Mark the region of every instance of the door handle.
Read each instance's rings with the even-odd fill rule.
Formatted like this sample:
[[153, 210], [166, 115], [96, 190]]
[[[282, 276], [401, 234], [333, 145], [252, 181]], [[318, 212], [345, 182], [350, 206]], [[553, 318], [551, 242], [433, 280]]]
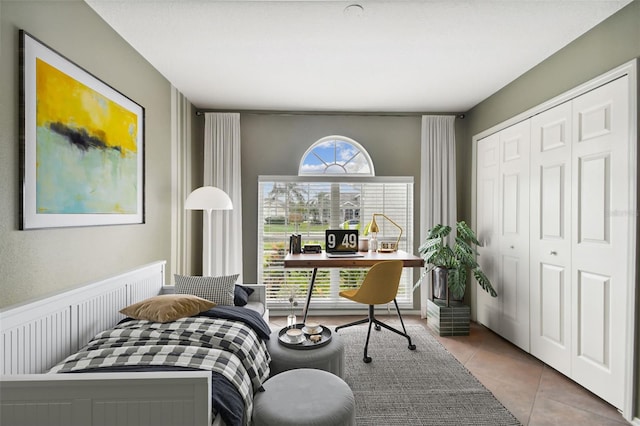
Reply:
[[550, 254], [551, 255], [555, 255], [553, 256], [557, 255], [557, 251], [550, 251], [549, 255]]

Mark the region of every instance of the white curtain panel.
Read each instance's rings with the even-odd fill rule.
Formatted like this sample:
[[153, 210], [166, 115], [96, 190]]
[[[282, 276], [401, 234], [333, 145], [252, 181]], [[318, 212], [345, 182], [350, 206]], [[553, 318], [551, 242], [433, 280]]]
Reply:
[[191, 121], [193, 116], [193, 109], [188, 99], [172, 86], [171, 91], [171, 107], [172, 111], [171, 136], [171, 167], [172, 181], [171, 196], [172, 202], [171, 249], [170, 276], [191, 274], [191, 261], [190, 238], [192, 226], [191, 217], [184, 209], [184, 203], [192, 188], [191, 175], [191, 162], [190, 164], [192, 137]]
[[[425, 239], [428, 230], [438, 223], [451, 226], [455, 229], [455, 224], [457, 219], [456, 190], [456, 157], [454, 116], [422, 116], [421, 148], [421, 215], [420, 219], [421, 229], [421, 243]], [[421, 318], [427, 318], [427, 302], [431, 280], [430, 273], [423, 282], [421, 290]]]
[[225, 191], [229, 196], [233, 204], [233, 210], [221, 211], [213, 211], [211, 229], [206, 229], [206, 223], [203, 223], [204, 233], [209, 233], [211, 243], [211, 247], [204, 247], [203, 260], [210, 256], [213, 276], [240, 274], [238, 282], [242, 282], [242, 204], [241, 181], [241, 146], [240, 115], [236, 113], [205, 113], [204, 143], [204, 186], [210, 185], [217, 187]]

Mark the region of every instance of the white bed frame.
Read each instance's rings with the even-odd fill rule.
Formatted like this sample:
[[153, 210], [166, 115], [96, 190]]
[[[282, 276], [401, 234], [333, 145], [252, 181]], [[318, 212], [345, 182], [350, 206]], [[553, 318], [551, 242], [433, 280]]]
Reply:
[[[128, 305], [155, 295], [173, 292], [173, 286], [165, 286], [165, 261], [158, 261], [115, 276], [49, 297], [0, 311], [0, 424], [16, 426], [25, 425], [137, 425], [211, 425], [210, 373], [204, 371], [123, 373], [44, 374], [51, 367], [79, 349], [99, 332], [112, 326], [125, 317], [117, 311]], [[262, 302], [265, 307], [264, 319], [268, 321], [269, 312], [266, 308], [266, 286], [242, 284], [255, 288], [249, 300]]]

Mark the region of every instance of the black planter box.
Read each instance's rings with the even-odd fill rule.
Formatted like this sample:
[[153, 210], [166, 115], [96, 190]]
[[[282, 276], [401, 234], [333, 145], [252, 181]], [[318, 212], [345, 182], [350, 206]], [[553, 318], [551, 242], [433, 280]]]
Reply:
[[441, 336], [469, 335], [470, 325], [470, 307], [461, 302], [455, 301], [451, 301], [447, 308], [446, 301], [437, 299], [433, 300], [427, 299], [427, 324], [430, 328]]

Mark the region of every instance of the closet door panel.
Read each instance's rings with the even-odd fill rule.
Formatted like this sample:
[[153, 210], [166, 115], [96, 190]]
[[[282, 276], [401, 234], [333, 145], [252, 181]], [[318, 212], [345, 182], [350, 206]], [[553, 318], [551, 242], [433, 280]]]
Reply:
[[540, 169], [540, 189], [539, 200], [541, 213], [540, 224], [541, 231], [540, 237], [546, 240], [559, 240], [563, 238], [565, 229], [565, 202], [566, 195], [565, 180], [567, 164], [552, 164], [546, 167]]
[[[566, 311], [568, 301], [565, 296], [566, 286], [566, 269], [560, 266], [547, 264], [541, 264], [541, 287], [539, 293], [541, 303], [535, 306], [540, 319], [540, 325], [539, 336], [545, 340], [545, 343], [563, 348], [568, 347], [567, 342], [567, 328], [562, 326], [565, 324], [565, 318], [569, 316]], [[567, 361], [569, 355], [567, 351]]]
[[530, 255], [531, 353], [562, 373], [570, 376], [571, 358], [571, 288], [569, 284], [571, 277], [571, 241], [570, 237], [571, 201], [571, 103], [567, 102], [531, 118], [531, 180]]
[[497, 332], [524, 350], [529, 351], [529, 224], [530, 122], [528, 120], [509, 127], [499, 132], [500, 154], [500, 215], [499, 220], [502, 225], [499, 245], [501, 266], [501, 290], [497, 297], [500, 305], [501, 319]]
[[628, 77], [623, 77], [574, 99], [573, 104], [573, 181], [575, 190], [573, 195], [572, 292], [572, 378], [615, 406], [622, 407], [625, 385], [626, 298], [629, 279], [628, 252], [630, 246], [629, 225], [634, 208], [629, 205], [630, 191], [635, 184], [630, 177], [629, 134]]
[[501, 275], [503, 283], [515, 283], [516, 285], [506, 285], [501, 288], [501, 306], [502, 316], [512, 322], [516, 322], [519, 321], [518, 309], [518, 300], [520, 300], [522, 296], [518, 294], [519, 291], [522, 286], [517, 285], [520, 280], [520, 276], [521, 262], [519, 258], [506, 255], [502, 259], [502, 271]]
[[[499, 249], [499, 214], [499, 140], [498, 135], [494, 134], [479, 141], [477, 149], [477, 199], [476, 218], [478, 239], [482, 243], [482, 247], [478, 247], [478, 262], [491, 281], [497, 292], [501, 294], [501, 287]], [[477, 290], [477, 321], [494, 330], [500, 325], [500, 309], [497, 299], [488, 295], [478, 284]]]
[[580, 158], [578, 175], [579, 179], [578, 209], [579, 213], [578, 232], [578, 243], [592, 243], [610, 245], [608, 216], [610, 216], [609, 203], [611, 184], [610, 165], [610, 152]]
[[519, 223], [519, 213], [520, 199], [521, 197], [519, 181], [520, 175], [519, 173], [503, 174], [503, 195], [502, 193], [503, 211], [502, 234], [517, 237], [522, 224]]
[[578, 284], [579, 316], [579, 331], [577, 353], [578, 357], [596, 365], [603, 369], [609, 369], [610, 352], [608, 348], [610, 337], [608, 324], [611, 320], [609, 297], [610, 287], [610, 277], [580, 271]]

